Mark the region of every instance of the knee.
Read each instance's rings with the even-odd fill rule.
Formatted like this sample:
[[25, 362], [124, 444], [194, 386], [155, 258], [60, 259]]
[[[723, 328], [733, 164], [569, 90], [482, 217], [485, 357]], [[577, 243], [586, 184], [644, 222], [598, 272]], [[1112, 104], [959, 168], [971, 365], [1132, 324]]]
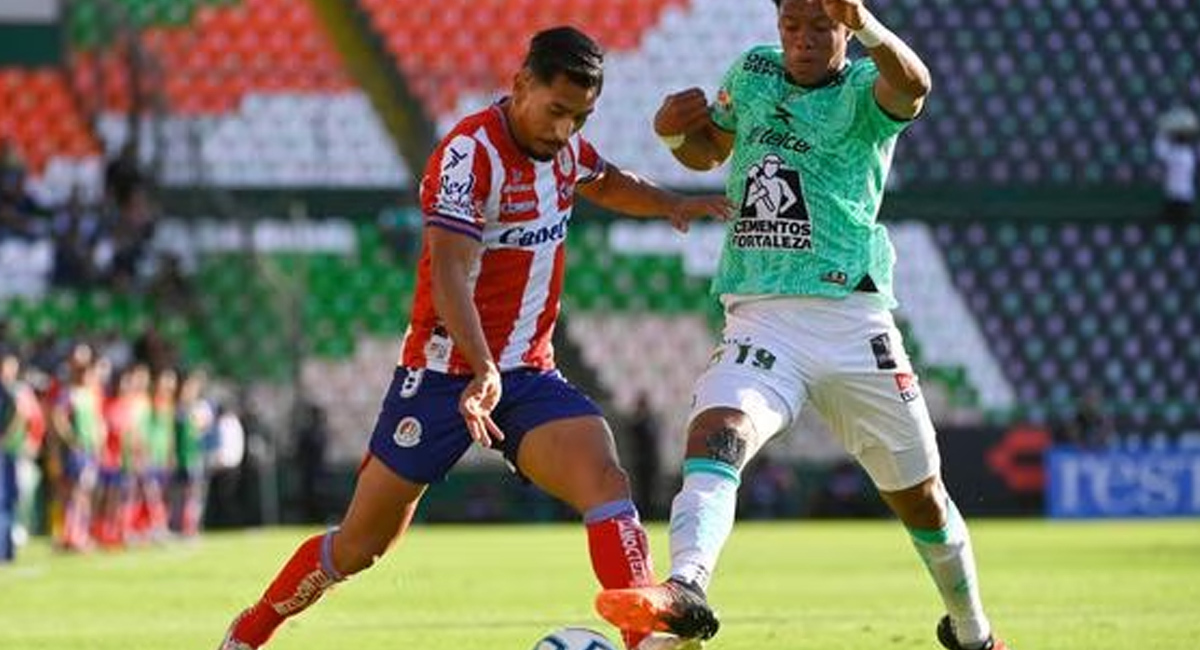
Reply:
[[609, 501], [629, 496], [631, 492], [630, 481], [627, 473], [616, 460], [610, 458], [597, 463], [598, 468], [594, 474], [589, 491], [594, 501]]
[[386, 550], [388, 545], [386, 540], [363, 539], [337, 532], [334, 536], [331, 553], [334, 569], [344, 578], [348, 577], [371, 567], [375, 562]]
[[593, 508], [603, 504], [631, 497], [631, 484], [626, 472], [615, 459], [608, 458], [594, 460], [581, 466], [582, 471], [577, 471], [574, 478], [567, 487], [566, 491], [558, 496], [580, 513], [586, 513]]

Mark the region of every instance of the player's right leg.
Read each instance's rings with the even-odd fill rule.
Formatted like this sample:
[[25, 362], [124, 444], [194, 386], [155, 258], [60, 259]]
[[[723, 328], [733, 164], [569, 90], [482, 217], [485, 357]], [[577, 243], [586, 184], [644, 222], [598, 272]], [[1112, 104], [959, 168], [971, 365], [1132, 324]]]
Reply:
[[597, 596], [596, 609], [605, 618], [622, 629], [669, 632], [685, 638], [707, 639], [715, 635], [719, 625], [706, 600], [706, 591], [721, 551], [733, 528], [741, 470], [769, 438], [781, 431], [803, 399], [804, 390], [791, 355], [773, 343], [752, 323], [743, 323], [734, 318], [727, 329], [725, 343], [695, 387], [695, 412], [689, 425], [683, 485], [672, 504], [670, 520], [672, 565], [670, 578], [658, 585], [637, 589], [608, 590]]
[[323, 593], [344, 579], [371, 566], [402, 534], [411, 520], [425, 486], [400, 477], [374, 456], [370, 456], [359, 475], [355, 492], [341, 526], [311, 537], [301, 543], [256, 603], [239, 614], [228, 632], [219, 650], [242, 650], [261, 647], [285, 620], [299, 613], [318, 600]]
[[284, 620], [307, 608], [334, 584], [372, 565], [406, 530], [427, 485], [441, 480], [472, 443], [458, 412], [458, 399], [468, 379], [423, 371], [398, 368], [369, 442], [370, 452], [359, 473], [356, 490], [340, 527], [304, 540], [257, 603], [240, 614], [231, 626], [220, 650], [243, 650], [261, 647]]

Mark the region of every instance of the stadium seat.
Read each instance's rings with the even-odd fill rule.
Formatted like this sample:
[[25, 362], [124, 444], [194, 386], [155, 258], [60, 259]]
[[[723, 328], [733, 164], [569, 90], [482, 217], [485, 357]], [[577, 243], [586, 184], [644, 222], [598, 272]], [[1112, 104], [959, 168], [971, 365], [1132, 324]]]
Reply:
[[49, 68], [0, 67], [0, 138], [11, 139], [32, 176], [40, 176], [53, 166], [55, 177], [59, 182], [74, 180], [75, 168], [98, 154], [99, 148], [69, 92], [65, 77], [60, 70]]
[[[1196, 343], [1197, 314], [1186, 286], [1194, 274], [1183, 272], [1184, 259], [1200, 259], [1200, 225], [1174, 231], [1155, 224], [1138, 223], [1112, 224], [1048, 223], [1026, 226], [974, 222], [941, 225], [934, 231], [958, 289], [971, 297], [966, 301], [982, 324], [990, 345], [1016, 389], [1023, 408], [1037, 410], [1049, 416], [1069, 411], [1075, 398], [1094, 386], [1102, 390], [1115, 410], [1124, 417], [1164, 407], [1182, 395], [1200, 393], [1200, 375], [1182, 370], [1200, 363], [1200, 344]], [[1030, 266], [1026, 246], [1037, 258], [1063, 260], [1063, 265]], [[1012, 251], [1010, 255], [988, 254], [995, 242]], [[1194, 418], [1199, 414], [1194, 406], [1182, 410]], [[1182, 419], [1177, 406], [1172, 417]]]

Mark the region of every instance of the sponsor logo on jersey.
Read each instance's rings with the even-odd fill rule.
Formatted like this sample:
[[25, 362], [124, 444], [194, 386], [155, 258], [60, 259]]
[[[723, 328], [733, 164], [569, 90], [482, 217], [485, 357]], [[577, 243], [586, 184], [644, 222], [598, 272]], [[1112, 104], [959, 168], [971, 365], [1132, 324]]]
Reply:
[[455, 168], [463, 161], [467, 159], [468, 154], [460, 151], [452, 147], [447, 150], [448, 159], [445, 165], [445, 169], [450, 170]]
[[897, 373], [894, 377], [901, 399], [906, 403], [915, 401], [920, 395], [917, 381], [915, 375], [908, 373]]
[[731, 245], [741, 249], [779, 249], [801, 251], [812, 251], [812, 226], [803, 197], [799, 172], [784, 165], [784, 160], [776, 154], [770, 153], [748, 169], [745, 184], [744, 196], [739, 218], [732, 228]]
[[848, 284], [848, 275], [842, 271], [826, 271], [820, 278], [822, 282], [844, 286]]
[[[793, 133], [778, 130], [765, 126], [757, 126], [751, 130], [748, 140], [749, 144], [755, 144], [803, 154], [811, 151], [812, 145], [807, 141]], [[787, 116], [787, 120], [791, 120], [791, 114], [785, 111], [781, 114]], [[783, 120], [782, 116], [776, 115], [777, 118]]]
[[444, 216], [473, 221], [477, 212], [473, 193], [477, 181], [472, 169], [473, 149], [467, 149], [475, 145], [461, 136], [453, 140], [451, 145], [447, 147], [442, 156], [437, 192], [433, 202], [433, 211]]
[[778, 77], [784, 76], [784, 69], [781, 64], [771, 59], [758, 54], [751, 53], [747, 56], [742, 67], [743, 71], [759, 75]]
[[420, 443], [422, 431], [422, 426], [419, 420], [411, 416], [407, 416], [400, 420], [393, 436], [393, 440], [398, 447], [405, 448], [411, 448], [416, 446]]
[[568, 223], [570, 219], [569, 214], [553, 224], [534, 227], [517, 226], [506, 230], [498, 238], [501, 245], [527, 248], [560, 241], [566, 238]]
[[538, 203], [536, 199], [530, 199], [526, 200], [507, 200], [502, 202], [500, 208], [500, 214], [508, 216], [528, 213], [536, 210]]

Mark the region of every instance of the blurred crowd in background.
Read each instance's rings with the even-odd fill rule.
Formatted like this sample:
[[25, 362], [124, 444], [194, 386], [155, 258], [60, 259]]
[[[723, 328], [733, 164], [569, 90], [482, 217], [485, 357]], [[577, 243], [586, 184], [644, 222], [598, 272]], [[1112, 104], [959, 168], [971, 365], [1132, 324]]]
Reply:
[[220, 510], [230, 508], [228, 473], [238, 471], [245, 456], [245, 431], [235, 411], [213, 401], [204, 370], [180, 371], [166, 363], [151, 334], [129, 343], [118, 339], [89, 340], [47, 337], [27, 350], [11, 345], [0, 330], [0, 483], [0, 555], [11, 561], [17, 546], [34, 533], [49, 533], [56, 548], [66, 551], [82, 551], [196, 536], [202, 528], [211, 480], [221, 492]]

